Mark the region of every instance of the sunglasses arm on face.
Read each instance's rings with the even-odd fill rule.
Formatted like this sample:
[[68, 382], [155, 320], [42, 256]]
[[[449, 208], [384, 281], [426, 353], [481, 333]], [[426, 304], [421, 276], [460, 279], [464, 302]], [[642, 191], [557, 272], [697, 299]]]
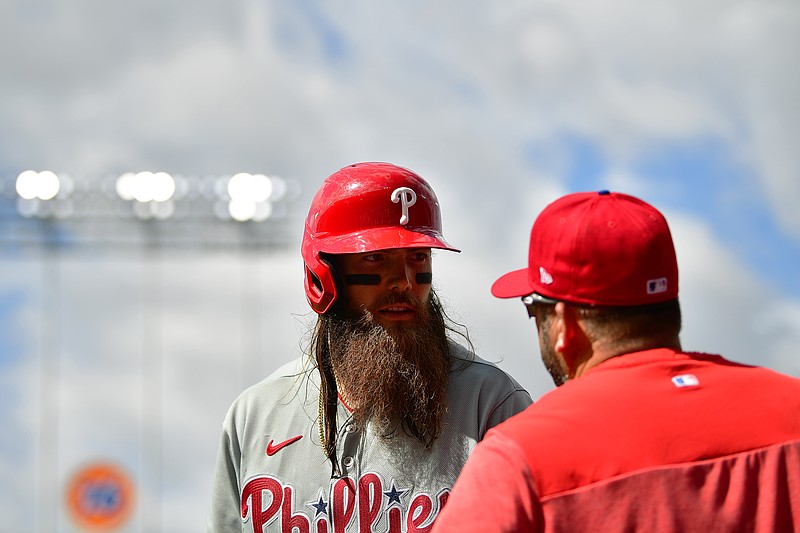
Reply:
[[526, 308], [527, 313], [529, 318], [535, 318], [535, 304], [533, 299], [530, 295], [521, 298], [522, 301]]
[[554, 305], [560, 301], [540, 295], [536, 293], [531, 294], [523, 297], [521, 299], [526, 308], [529, 318], [535, 318], [535, 310], [537, 306], [546, 305]]

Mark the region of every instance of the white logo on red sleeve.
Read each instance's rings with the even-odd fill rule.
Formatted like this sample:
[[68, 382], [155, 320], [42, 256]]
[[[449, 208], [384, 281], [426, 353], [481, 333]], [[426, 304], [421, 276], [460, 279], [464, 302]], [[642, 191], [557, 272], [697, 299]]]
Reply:
[[684, 374], [682, 375], [678, 375], [671, 378], [672, 383], [679, 388], [690, 387], [694, 387], [699, 386], [700, 383], [698, 378], [692, 374]]

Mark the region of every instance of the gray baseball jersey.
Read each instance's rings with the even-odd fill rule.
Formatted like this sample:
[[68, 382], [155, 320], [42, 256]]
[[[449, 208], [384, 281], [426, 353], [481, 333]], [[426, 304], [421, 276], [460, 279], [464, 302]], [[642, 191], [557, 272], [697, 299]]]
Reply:
[[343, 475], [331, 479], [331, 465], [321, 447], [318, 427], [319, 375], [307, 360], [297, 360], [282, 367], [266, 379], [244, 391], [233, 403], [225, 419], [217, 463], [207, 532], [211, 533], [279, 531], [290, 533], [318, 533], [362, 531], [396, 532], [429, 531], [469, 454], [488, 429], [521, 411], [531, 403], [530, 395], [508, 374], [457, 345], [452, 343], [454, 359], [448, 378], [448, 410], [444, 417], [441, 435], [429, 449], [401, 431], [389, 439], [374, 434], [370, 425], [357, 427], [346, 407], [339, 401], [337, 452]]

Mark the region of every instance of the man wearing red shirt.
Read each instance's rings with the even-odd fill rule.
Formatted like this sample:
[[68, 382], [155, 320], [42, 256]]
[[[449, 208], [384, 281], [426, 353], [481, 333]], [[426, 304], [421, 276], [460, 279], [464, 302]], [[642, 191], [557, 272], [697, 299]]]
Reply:
[[800, 530], [800, 380], [763, 368], [734, 363], [716, 355], [683, 352], [680, 342], [681, 314], [678, 299], [678, 269], [672, 238], [665, 218], [654, 207], [632, 196], [604, 191], [566, 195], [549, 205], [537, 219], [531, 232], [528, 267], [501, 276], [491, 290], [499, 298], [521, 297], [537, 327], [542, 358], [558, 387], [525, 411], [491, 430], [471, 455], [435, 525], [434, 532], [589, 531], [771, 532]]

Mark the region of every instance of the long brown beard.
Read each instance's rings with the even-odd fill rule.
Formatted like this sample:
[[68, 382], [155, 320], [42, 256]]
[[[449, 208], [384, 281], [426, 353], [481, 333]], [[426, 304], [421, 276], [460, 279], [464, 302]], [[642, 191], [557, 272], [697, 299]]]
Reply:
[[405, 295], [390, 298], [378, 306], [394, 303], [410, 303], [417, 310], [419, 319], [415, 323], [386, 327], [374, 321], [369, 311], [357, 317], [330, 317], [328, 321], [328, 341], [330, 357], [337, 383], [353, 410], [354, 421], [362, 427], [369, 421], [382, 436], [389, 438], [400, 429], [428, 446], [440, 435], [442, 416], [446, 409], [447, 377], [449, 369], [448, 344], [445, 322], [438, 301], [433, 293], [427, 307]]

